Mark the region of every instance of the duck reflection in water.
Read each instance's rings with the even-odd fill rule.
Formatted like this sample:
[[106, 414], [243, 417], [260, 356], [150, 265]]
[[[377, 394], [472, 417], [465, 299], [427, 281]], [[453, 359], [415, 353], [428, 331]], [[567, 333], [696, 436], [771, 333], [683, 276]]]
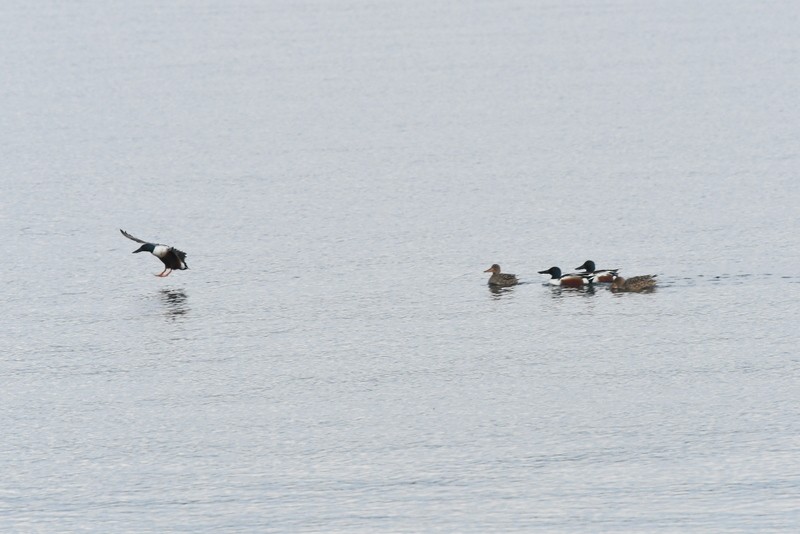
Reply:
[[596, 295], [596, 289], [594, 285], [588, 285], [581, 288], [568, 288], [566, 289], [559, 286], [552, 286], [550, 293], [551, 297], [559, 299], [565, 298], [584, 297], [592, 297]]
[[166, 314], [170, 317], [175, 318], [187, 314], [189, 310], [186, 293], [182, 290], [176, 289], [161, 289], [159, 293], [162, 300], [166, 307]]
[[499, 299], [504, 297], [508, 297], [512, 296], [515, 288], [513, 287], [506, 287], [491, 285], [489, 285], [489, 290], [493, 299]]

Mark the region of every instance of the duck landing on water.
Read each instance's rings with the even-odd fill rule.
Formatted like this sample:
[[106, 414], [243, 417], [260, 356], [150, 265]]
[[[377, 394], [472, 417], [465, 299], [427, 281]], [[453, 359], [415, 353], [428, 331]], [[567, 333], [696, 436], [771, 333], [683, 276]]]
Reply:
[[630, 278], [616, 277], [610, 287], [611, 290], [617, 292], [641, 292], [653, 289], [656, 285], [655, 275], [642, 275], [640, 276], [635, 276]]
[[186, 253], [170, 246], [147, 242], [133, 236], [120, 228], [122, 235], [142, 245], [132, 253], [149, 252], [161, 260], [165, 267], [163, 271], [155, 276], [160, 277], [166, 277], [174, 270], [185, 270], [189, 268], [185, 262]]
[[516, 275], [512, 274], [502, 273], [501, 268], [498, 264], [494, 264], [489, 268], [483, 272], [491, 272], [492, 274], [488, 282], [489, 286], [506, 287], [516, 285], [518, 282]]

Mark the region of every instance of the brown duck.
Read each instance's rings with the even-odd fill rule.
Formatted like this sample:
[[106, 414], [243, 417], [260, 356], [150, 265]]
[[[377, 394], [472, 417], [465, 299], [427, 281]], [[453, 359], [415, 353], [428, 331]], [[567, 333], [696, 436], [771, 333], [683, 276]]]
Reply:
[[483, 272], [491, 272], [492, 274], [487, 283], [492, 286], [506, 287], [516, 285], [518, 282], [516, 275], [501, 272], [501, 268], [498, 264], [494, 264], [489, 268]]
[[655, 275], [642, 275], [629, 278], [619, 277], [619, 276], [614, 279], [610, 287], [611, 291], [628, 292], [642, 292], [654, 288], [656, 285]]

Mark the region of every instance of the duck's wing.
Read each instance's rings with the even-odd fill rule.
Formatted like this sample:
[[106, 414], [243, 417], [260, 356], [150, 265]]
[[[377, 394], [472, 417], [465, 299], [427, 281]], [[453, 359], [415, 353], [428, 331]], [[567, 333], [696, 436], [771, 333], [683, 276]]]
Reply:
[[125, 231], [121, 229], [120, 228], [120, 233], [121, 231], [122, 235], [131, 240], [140, 243], [144, 244], [149, 242], [145, 241], [135, 237]]
[[169, 251], [175, 255], [181, 262], [185, 262], [185, 259], [187, 254], [184, 252], [180, 250], [173, 247], [169, 247]]
[[643, 275], [639, 276], [635, 276], [630, 278], [625, 281], [625, 287], [634, 290], [643, 290], [651, 288], [655, 286], [657, 282], [655, 276], [657, 275]]
[[583, 278], [589, 280], [593, 279], [596, 274], [596, 270], [594, 273], [582, 272], [574, 272], [570, 273], [562, 274], [561, 278]]

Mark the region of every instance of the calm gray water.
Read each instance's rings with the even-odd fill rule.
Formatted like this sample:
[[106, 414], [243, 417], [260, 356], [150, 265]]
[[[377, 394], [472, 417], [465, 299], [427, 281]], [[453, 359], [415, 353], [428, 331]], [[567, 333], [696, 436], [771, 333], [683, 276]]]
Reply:
[[[9, 0], [0, 6], [2, 309], [0, 325], [0, 530], [4, 532], [701, 532], [794, 531], [800, 523], [800, 362], [797, 327], [800, 291], [798, 89], [800, 4], [793, 2], [530, 1], [72, 2]], [[550, 289], [536, 271], [556, 265], [568, 270], [588, 259], [630, 275], [658, 273], [661, 286], [651, 295]], [[160, 262], [120, 235], [118, 229], [187, 250], [190, 269], [159, 280]], [[491, 293], [482, 271], [495, 261], [527, 282], [505, 292]]]

